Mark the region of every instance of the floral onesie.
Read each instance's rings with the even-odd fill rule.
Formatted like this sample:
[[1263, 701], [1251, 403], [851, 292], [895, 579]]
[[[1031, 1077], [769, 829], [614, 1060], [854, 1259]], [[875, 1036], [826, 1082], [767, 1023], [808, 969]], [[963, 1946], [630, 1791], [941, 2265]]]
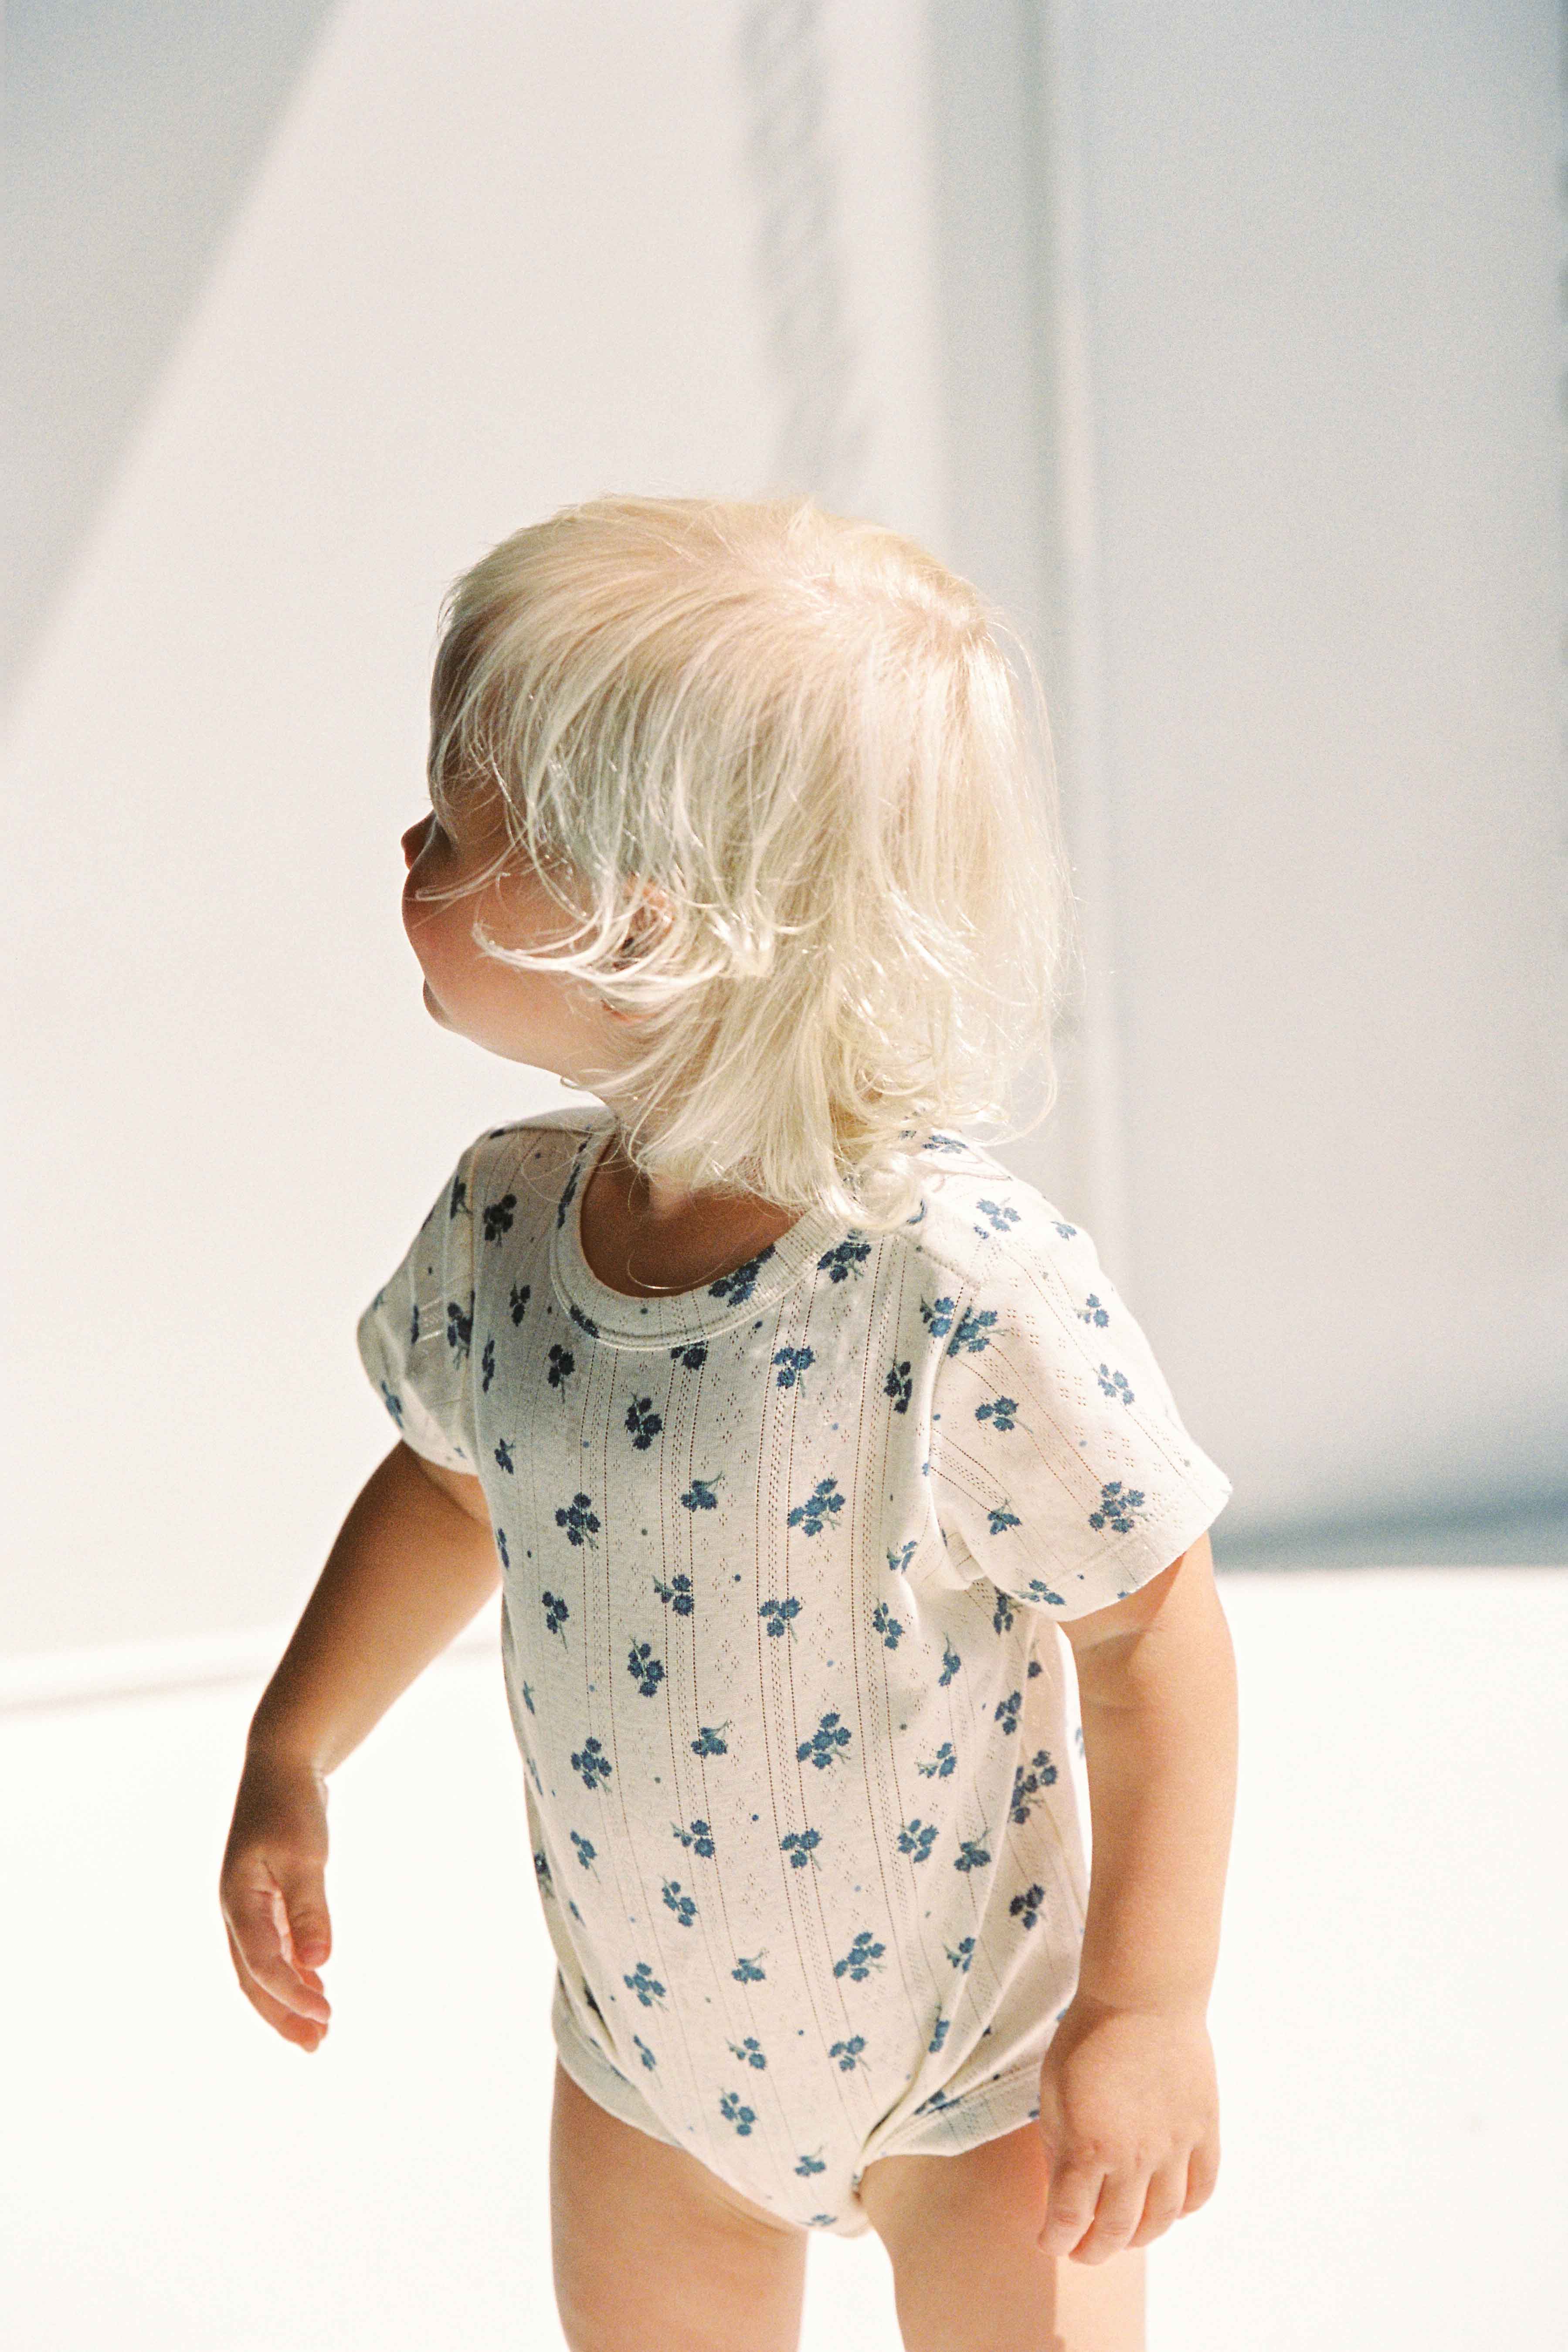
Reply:
[[359, 1352], [403, 1439], [419, 1454], [481, 1479], [501, 1566], [504, 1685], [523, 1763], [533, 1868], [558, 1964], [550, 2023], [562, 2064], [601, 2106], [698, 2159], [781, 2219], [852, 2237], [868, 2228], [858, 2184], [881, 2155], [952, 2152], [1017, 2128], [1037, 2114], [1041, 2058], [1077, 1983], [1088, 1891], [1076, 1680], [1058, 1621], [1107, 1607], [1179, 1559], [1224, 1508], [1231, 1485], [1186, 1433], [1146, 1339], [1101, 1271], [1091, 1238], [984, 1150], [936, 1130], [921, 1146], [921, 1206], [894, 1234], [871, 1239], [821, 1211], [705, 1288], [650, 1300], [601, 1284], [581, 1250], [580, 1199], [615, 1123], [604, 1107], [545, 1114], [489, 1130], [468, 1148], [398, 1267], [358, 1322]]

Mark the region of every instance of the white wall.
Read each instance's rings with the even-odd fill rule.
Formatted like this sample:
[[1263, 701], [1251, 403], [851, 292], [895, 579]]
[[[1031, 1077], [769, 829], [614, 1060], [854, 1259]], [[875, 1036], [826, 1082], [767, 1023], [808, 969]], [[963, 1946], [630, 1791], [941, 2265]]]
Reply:
[[1562, 747], [1558, 271], [1562, 261], [1557, 9], [1540, 0], [1446, 0], [1416, 10], [1357, 0], [1300, 8], [1263, 0], [1101, 0], [1077, 8], [1083, 134], [1112, 946], [1128, 1212], [1122, 1277], [1191, 1420], [1236, 1484], [1216, 1549], [1296, 1522], [1423, 1518], [1568, 1498], [1568, 806]]
[[[460, 1147], [486, 1124], [569, 1101], [555, 1077], [489, 1058], [430, 1022], [398, 917], [399, 833], [422, 806], [425, 700], [439, 593], [452, 576], [517, 524], [600, 489], [753, 492], [770, 484], [782, 425], [746, 151], [750, 100], [733, 9], [701, 5], [437, 8], [429, 0], [344, 0], [329, 23], [166, 367], [13, 707], [10, 747], [9, 1302], [5, 1647], [22, 1651], [276, 1621], [300, 1605], [352, 1496], [394, 1434], [353, 1352], [354, 1319], [399, 1255]], [[827, 19], [845, 307], [854, 329], [852, 399], [877, 421], [856, 492], [865, 509], [937, 541], [942, 499], [917, 53], [902, 37], [909, 11], [858, 3]]]

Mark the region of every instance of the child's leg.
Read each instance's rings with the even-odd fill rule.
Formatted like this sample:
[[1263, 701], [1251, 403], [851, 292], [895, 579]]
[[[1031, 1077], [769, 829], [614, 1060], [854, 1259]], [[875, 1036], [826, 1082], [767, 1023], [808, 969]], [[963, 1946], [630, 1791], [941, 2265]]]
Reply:
[[1125, 2249], [1100, 2263], [1086, 2264], [1044, 2253], [1036, 2242], [1046, 2207], [1047, 2172], [1044, 2145], [1032, 2124], [951, 2156], [890, 2156], [869, 2163], [860, 2184], [860, 2201], [889, 2253], [904, 2352], [1144, 2352], [1144, 2250]]
[[774, 2218], [731, 2189], [690, 2154], [655, 2139], [600, 2108], [557, 2063], [550, 2144], [552, 2255], [557, 2304], [570, 2352], [796, 2352], [803, 2310], [808, 2232]]

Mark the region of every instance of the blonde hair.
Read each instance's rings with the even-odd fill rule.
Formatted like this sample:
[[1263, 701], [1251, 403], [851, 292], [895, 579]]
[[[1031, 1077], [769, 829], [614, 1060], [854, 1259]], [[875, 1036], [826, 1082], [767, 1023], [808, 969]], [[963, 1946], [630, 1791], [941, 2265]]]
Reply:
[[[918, 544], [881, 526], [826, 512], [808, 497], [755, 499], [606, 496], [568, 507], [500, 542], [447, 590], [431, 687], [430, 790], [438, 815], [475, 787], [499, 786], [508, 844], [471, 889], [522, 855], [589, 942], [546, 955], [500, 947], [476, 920], [475, 943], [519, 969], [571, 972], [637, 1023], [641, 1054], [602, 1088], [631, 1164], [679, 1188], [751, 1193], [802, 1214], [825, 1206], [868, 1234], [890, 1231], [918, 1213], [924, 1131], [1001, 1116], [997, 1095], [1037, 1048], [1046, 1056], [1046, 1118], [1058, 1092], [1051, 1039], [1068, 971], [1080, 961], [1043, 694], [1028, 655], [996, 608]], [[1026, 699], [1000, 649], [1004, 632], [1020, 646]]]

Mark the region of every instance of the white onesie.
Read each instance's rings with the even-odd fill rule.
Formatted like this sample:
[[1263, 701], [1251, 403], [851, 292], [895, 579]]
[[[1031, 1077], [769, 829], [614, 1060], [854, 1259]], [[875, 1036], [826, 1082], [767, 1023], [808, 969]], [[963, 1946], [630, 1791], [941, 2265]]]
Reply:
[[1231, 1484], [1185, 1432], [1144, 1336], [1101, 1271], [1091, 1239], [984, 1150], [938, 1130], [921, 1148], [921, 1207], [895, 1234], [873, 1239], [818, 1211], [741, 1267], [700, 1290], [645, 1300], [602, 1285], [583, 1257], [577, 1211], [614, 1118], [600, 1106], [520, 1120], [475, 1139], [357, 1330], [362, 1361], [410, 1447], [482, 1480], [503, 1573], [502, 1654], [542, 1904], [558, 1961], [551, 2027], [565, 2071], [605, 2109], [696, 2158], [780, 2219], [854, 2236], [869, 2227], [857, 2192], [866, 2164], [885, 2154], [951, 2152], [1017, 2128], [1037, 2113], [1041, 2058], [1077, 1982], [1089, 1886], [1072, 1750], [1082, 1750], [1068, 1644], [1052, 1622], [1108, 1607], [1181, 1557], [1224, 1508]]

